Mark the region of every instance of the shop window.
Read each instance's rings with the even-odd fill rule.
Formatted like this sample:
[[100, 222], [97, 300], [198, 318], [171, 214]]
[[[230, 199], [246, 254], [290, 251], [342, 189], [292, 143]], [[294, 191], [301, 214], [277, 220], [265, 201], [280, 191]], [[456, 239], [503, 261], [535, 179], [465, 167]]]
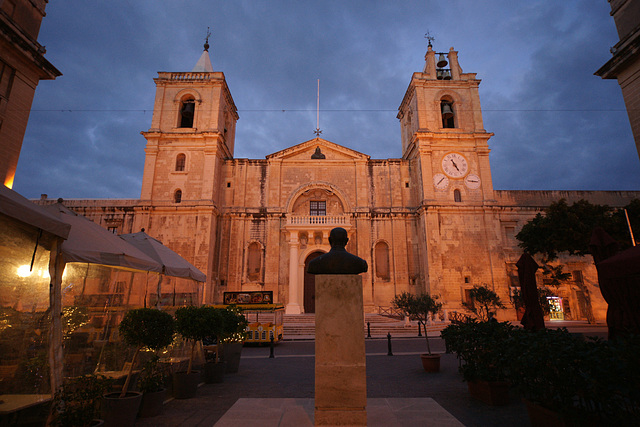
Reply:
[[258, 281], [260, 277], [261, 263], [261, 249], [259, 243], [253, 242], [248, 246], [247, 255], [247, 277], [249, 281]]
[[454, 201], [456, 202], [460, 202], [462, 201], [461, 197], [461, 193], [459, 189], [455, 189], [454, 192]]
[[179, 127], [184, 128], [193, 128], [194, 119], [195, 111], [195, 99], [191, 98], [186, 98], [181, 102], [179, 112]]
[[310, 201], [310, 211], [309, 215], [312, 216], [326, 216], [326, 201]]
[[185, 170], [186, 159], [186, 155], [182, 153], [181, 153], [177, 155], [176, 160], [175, 171], [180, 171], [180, 172]]
[[181, 203], [182, 195], [182, 191], [179, 189], [175, 191], [174, 196], [174, 203]]
[[375, 247], [375, 263], [376, 277], [386, 281], [390, 280], [389, 246], [384, 242], [378, 242]]

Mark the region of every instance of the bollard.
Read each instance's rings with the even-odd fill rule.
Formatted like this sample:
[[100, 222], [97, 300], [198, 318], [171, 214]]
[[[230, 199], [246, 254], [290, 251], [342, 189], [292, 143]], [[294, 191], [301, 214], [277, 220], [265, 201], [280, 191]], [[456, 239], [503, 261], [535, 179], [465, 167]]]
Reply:
[[421, 324], [422, 323], [418, 322], [418, 337], [422, 337], [421, 328]]
[[367, 322], [367, 338], [371, 338], [371, 335], [370, 322]]
[[271, 336], [270, 341], [270, 353], [269, 358], [274, 358], [274, 338], [275, 337]]
[[388, 345], [388, 356], [393, 356], [392, 349], [391, 339], [391, 335], [389, 331], [387, 335]]

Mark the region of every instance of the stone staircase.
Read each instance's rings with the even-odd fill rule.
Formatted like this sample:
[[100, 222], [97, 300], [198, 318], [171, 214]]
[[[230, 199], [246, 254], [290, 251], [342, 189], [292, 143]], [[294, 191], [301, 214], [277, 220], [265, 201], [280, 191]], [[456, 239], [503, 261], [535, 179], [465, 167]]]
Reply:
[[[363, 333], [367, 334], [367, 321], [370, 325], [371, 333], [371, 337], [386, 337], [389, 332], [394, 337], [411, 337], [418, 336], [418, 327], [415, 321], [408, 322], [368, 312], [365, 316], [365, 323], [363, 326]], [[301, 314], [299, 315], [284, 315], [283, 326], [283, 336], [285, 340], [308, 339], [313, 339], [315, 335], [315, 314]], [[449, 324], [442, 321], [428, 326], [428, 331], [433, 331], [440, 330]]]

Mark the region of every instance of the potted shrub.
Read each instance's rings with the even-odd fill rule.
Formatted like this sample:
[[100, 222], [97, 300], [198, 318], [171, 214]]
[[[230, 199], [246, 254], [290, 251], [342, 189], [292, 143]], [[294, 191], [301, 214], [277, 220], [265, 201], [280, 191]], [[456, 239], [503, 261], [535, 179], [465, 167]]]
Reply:
[[139, 308], [128, 311], [119, 325], [120, 336], [125, 344], [135, 347], [135, 351], [127, 372], [124, 384], [120, 392], [109, 393], [104, 395], [102, 412], [106, 424], [119, 425], [134, 425], [142, 398], [142, 393], [128, 390], [138, 355], [143, 348], [147, 348], [156, 351], [168, 346], [173, 341], [174, 321], [170, 314], [153, 308]]
[[473, 312], [480, 321], [489, 321], [497, 309], [505, 307], [498, 295], [492, 290], [485, 285], [480, 286], [476, 285], [468, 292], [471, 299], [471, 302], [463, 302], [463, 305], [468, 309]]
[[204, 315], [206, 318], [206, 325], [208, 328], [208, 334], [204, 341], [217, 343], [215, 352], [209, 351], [205, 348], [205, 364], [203, 369], [204, 373], [204, 379], [205, 383], [219, 383], [223, 381], [225, 370], [225, 363], [221, 360], [222, 340], [225, 336], [225, 309], [210, 307], [211, 306], [203, 307]]
[[208, 320], [208, 311], [202, 307], [187, 306], [178, 308], [175, 313], [176, 327], [176, 331], [186, 340], [191, 341], [191, 345], [190, 356], [187, 371], [177, 372], [173, 374], [173, 379], [174, 397], [180, 399], [190, 398], [195, 396], [200, 379], [200, 371], [193, 370], [193, 362], [197, 344], [209, 335], [210, 330], [207, 324]]
[[244, 315], [240, 312], [238, 308], [234, 306], [230, 306], [220, 312], [222, 319], [222, 335], [218, 345], [219, 352], [223, 355], [223, 360], [226, 365], [226, 373], [234, 373], [238, 372], [242, 348], [243, 346], [246, 333], [247, 321]]
[[88, 375], [65, 380], [62, 387], [55, 393], [53, 401], [52, 410], [50, 418], [50, 425], [57, 427], [77, 426], [79, 427], [98, 426], [104, 423], [99, 417], [100, 406], [100, 402], [103, 395], [111, 386], [112, 381], [103, 377], [94, 375]]
[[508, 322], [480, 322], [472, 319], [468, 321], [450, 325], [441, 332], [441, 336], [445, 339], [447, 351], [455, 352], [464, 362], [460, 367], [460, 371], [468, 385], [469, 391], [472, 397], [491, 405], [508, 405], [509, 395], [508, 370], [506, 360], [510, 353], [509, 344], [512, 332], [515, 328]]
[[159, 356], [155, 353], [144, 365], [138, 381], [138, 389], [143, 395], [138, 414], [139, 417], [152, 417], [158, 415], [162, 412], [163, 404], [166, 397], [166, 386], [165, 388], [166, 374], [165, 370], [159, 365]]
[[423, 324], [425, 329], [425, 335], [428, 353], [421, 356], [423, 367], [427, 372], [438, 372], [440, 368], [440, 354], [436, 354], [431, 352], [429, 340], [426, 325], [430, 316], [434, 316], [439, 313], [442, 307], [442, 303], [437, 302], [438, 296], [432, 296], [427, 293], [416, 295], [406, 292], [404, 292], [399, 295], [396, 295], [392, 301], [394, 307], [403, 311], [412, 319], [418, 320], [419, 324]]
[[574, 336], [565, 329], [532, 331], [517, 328], [514, 332], [508, 345], [511, 352], [506, 358], [509, 362], [510, 380], [519, 390], [524, 397], [532, 426], [565, 425], [637, 425], [640, 414], [640, 393], [637, 386], [640, 381], [640, 371], [637, 366], [640, 352], [640, 337], [636, 336], [625, 340], [605, 341], [595, 338], [586, 338]]

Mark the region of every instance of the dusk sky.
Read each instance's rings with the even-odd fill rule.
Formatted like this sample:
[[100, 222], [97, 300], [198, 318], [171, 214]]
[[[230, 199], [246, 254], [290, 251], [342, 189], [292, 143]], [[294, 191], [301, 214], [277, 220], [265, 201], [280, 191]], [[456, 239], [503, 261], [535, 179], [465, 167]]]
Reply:
[[616, 80], [604, 80], [592, 74], [612, 57], [608, 49], [619, 41], [607, 0], [375, 1], [280, 1], [61, 0], [48, 2], [38, 41], [47, 48], [46, 58], [64, 74], [54, 81], [42, 81], [37, 88], [13, 189], [32, 199], [44, 192], [51, 198], [139, 198], [144, 161], [145, 140], [139, 133], [150, 128], [157, 71], [191, 71], [200, 56], [207, 28], [211, 26], [210, 53], [214, 71], [223, 71], [239, 113], [234, 157], [256, 159], [316, 137], [316, 80], [320, 78], [320, 126], [323, 138], [379, 159], [401, 158], [400, 126], [396, 114], [413, 72], [422, 71], [427, 44], [423, 34], [430, 32], [436, 52], [457, 50], [463, 72], [478, 74], [485, 130], [496, 134], [489, 141], [494, 188], [516, 190], [640, 190], [640, 166], [620, 88]]

